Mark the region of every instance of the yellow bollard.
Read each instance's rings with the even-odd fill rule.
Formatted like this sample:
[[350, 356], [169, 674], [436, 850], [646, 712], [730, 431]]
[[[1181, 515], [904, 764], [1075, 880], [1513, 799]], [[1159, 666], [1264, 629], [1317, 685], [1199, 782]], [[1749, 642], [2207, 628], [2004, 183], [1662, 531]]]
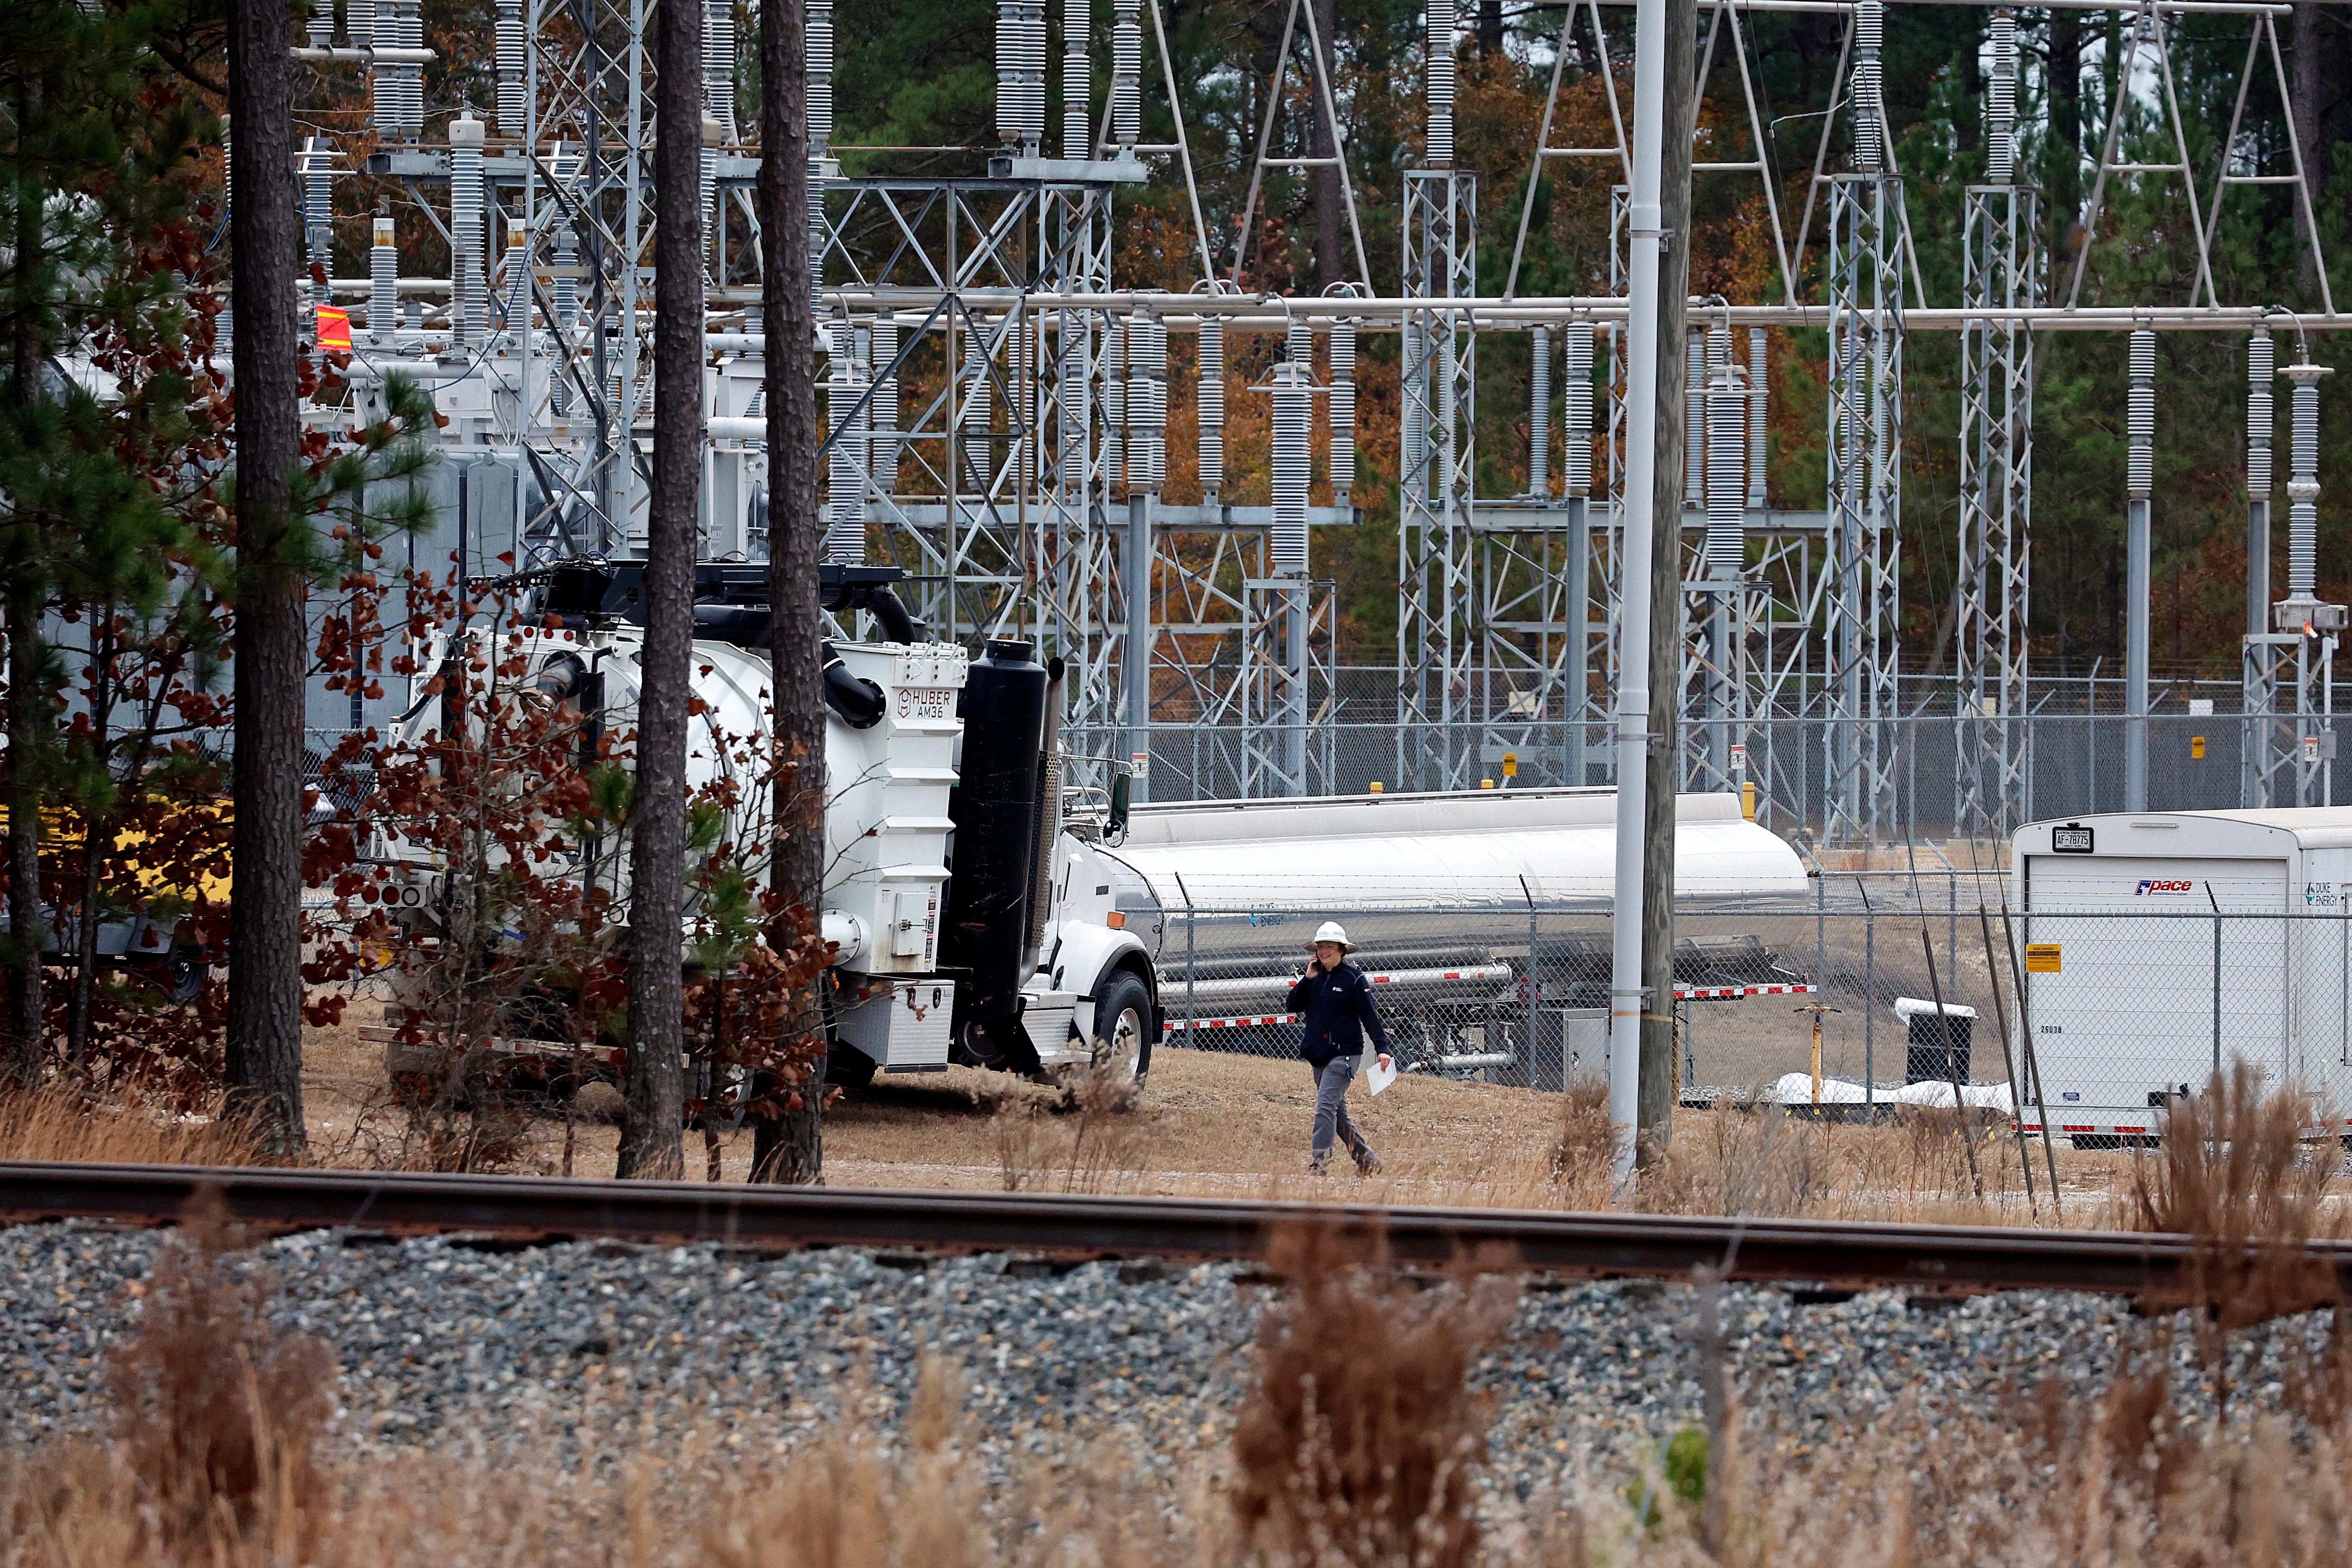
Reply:
[[1799, 1007], [1793, 1010], [1812, 1013], [1811, 1048], [1811, 1103], [1817, 1108], [1822, 1104], [1822, 1061], [1823, 1042], [1823, 1013], [1840, 1010], [1820, 1001]]

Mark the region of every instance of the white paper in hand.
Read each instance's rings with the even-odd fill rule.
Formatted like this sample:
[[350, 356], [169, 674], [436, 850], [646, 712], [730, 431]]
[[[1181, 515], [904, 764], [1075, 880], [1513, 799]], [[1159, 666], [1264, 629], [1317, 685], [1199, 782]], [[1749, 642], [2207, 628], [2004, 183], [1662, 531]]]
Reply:
[[1383, 1068], [1376, 1056], [1366, 1070], [1366, 1080], [1370, 1092], [1377, 1096], [1396, 1081], [1399, 1071], [1393, 1065]]

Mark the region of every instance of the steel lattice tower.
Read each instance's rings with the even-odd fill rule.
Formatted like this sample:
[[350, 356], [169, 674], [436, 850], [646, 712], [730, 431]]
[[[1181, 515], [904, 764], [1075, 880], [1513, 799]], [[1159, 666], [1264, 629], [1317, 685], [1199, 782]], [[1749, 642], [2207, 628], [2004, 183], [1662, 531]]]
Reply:
[[1830, 536], [1825, 631], [1828, 655], [1820, 713], [1829, 723], [1824, 837], [1832, 844], [1872, 846], [1895, 837], [1895, 777], [1899, 619], [1902, 339], [1901, 260], [1902, 183], [1885, 171], [1879, 59], [1885, 12], [1881, 0], [1863, 0], [1857, 10], [1853, 81], [1855, 173], [1830, 178], [1828, 187]]
[[2037, 192], [2014, 183], [2016, 24], [2005, 8], [1992, 18], [1993, 68], [1988, 91], [1989, 183], [1965, 192], [1963, 308], [1988, 313], [1969, 319], [1960, 331], [1959, 553], [1957, 618], [1961, 838], [1998, 840], [2031, 817], [2026, 737], [2034, 362], [2032, 336], [2011, 312], [2040, 304], [2042, 287]]

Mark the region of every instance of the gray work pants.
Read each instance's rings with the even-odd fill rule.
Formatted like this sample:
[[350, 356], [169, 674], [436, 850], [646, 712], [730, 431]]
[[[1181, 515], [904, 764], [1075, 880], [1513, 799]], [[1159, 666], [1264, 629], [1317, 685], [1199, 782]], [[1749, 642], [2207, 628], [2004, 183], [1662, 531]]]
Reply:
[[1344, 1098], [1360, 1061], [1356, 1056], [1340, 1056], [1316, 1069], [1317, 1094], [1311, 1148], [1311, 1169], [1320, 1172], [1326, 1166], [1335, 1136], [1343, 1143], [1360, 1168], [1371, 1166], [1377, 1156], [1348, 1115]]

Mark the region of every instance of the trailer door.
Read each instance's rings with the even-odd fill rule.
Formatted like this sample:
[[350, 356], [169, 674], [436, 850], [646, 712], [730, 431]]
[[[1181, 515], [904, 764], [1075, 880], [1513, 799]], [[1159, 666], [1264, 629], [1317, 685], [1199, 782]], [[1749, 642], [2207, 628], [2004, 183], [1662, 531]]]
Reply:
[[2213, 919], [2216, 905], [2225, 915], [2278, 915], [2284, 906], [2285, 861], [2034, 855], [2026, 862], [2028, 914], [2020, 937], [2027, 946], [2028, 1010], [2048, 1117], [2054, 1126], [2140, 1124], [2167, 1091], [2201, 1090], [2217, 1064], [2242, 1055], [2273, 1076], [2283, 1060], [2286, 1024], [2284, 921], [2280, 919]]

